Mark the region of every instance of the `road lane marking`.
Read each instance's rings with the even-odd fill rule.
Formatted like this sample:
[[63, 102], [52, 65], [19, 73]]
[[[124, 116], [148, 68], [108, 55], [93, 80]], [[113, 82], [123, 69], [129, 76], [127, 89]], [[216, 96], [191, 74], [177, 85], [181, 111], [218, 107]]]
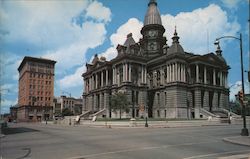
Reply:
[[182, 158], [185, 159], [194, 159], [208, 157], [220, 155], [228, 155], [236, 153], [244, 153], [248, 152], [246, 153], [250, 152], [250, 150], [241, 150], [239, 151], [232, 151], [217, 153], [213, 153], [204, 155], [190, 156], [192, 157]]
[[192, 143], [187, 143], [175, 145], [171, 145], [155, 146], [149, 147], [133, 148], [123, 150], [113, 151], [112, 151], [100, 153], [92, 154], [80, 156], [77, 156], [69, 158], [67, 159], [75, 159], [90, 158], [103, 155], [116, 154], [118, 153], [131, 152], [139, 151], [148, 150], [156, 149], [165, 148], [173, 147], [184, 146], [196, 145], [200, 144], [213, 143], [218, 142], [220, 141], [215, 141], [211, 142], [211, 141], [209, 142], [202, 142], [196, 143], [198, 142]]

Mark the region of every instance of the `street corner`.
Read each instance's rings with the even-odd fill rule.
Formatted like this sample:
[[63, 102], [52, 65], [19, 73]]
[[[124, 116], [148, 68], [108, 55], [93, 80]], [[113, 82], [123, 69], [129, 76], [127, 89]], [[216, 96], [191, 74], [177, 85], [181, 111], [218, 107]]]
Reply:
[[250, 146], [250, 136], [235, 136], [231, 137], [223, 138], [223, 141], [228, 142], [235, 144], [246, 146]]

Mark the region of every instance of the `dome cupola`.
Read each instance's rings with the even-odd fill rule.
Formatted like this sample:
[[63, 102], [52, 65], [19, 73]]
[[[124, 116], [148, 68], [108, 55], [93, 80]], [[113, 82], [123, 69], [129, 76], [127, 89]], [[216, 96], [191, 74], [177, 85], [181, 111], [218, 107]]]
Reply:
[[162, 25], [162, 23], [159, 11], [157, 7], [157, 3], [156, 0], [150, 0], [149, 4], [148, 2], [148, 7], [145, 17], [144, 22], [144, 26], [152, 24], [157, 24]]

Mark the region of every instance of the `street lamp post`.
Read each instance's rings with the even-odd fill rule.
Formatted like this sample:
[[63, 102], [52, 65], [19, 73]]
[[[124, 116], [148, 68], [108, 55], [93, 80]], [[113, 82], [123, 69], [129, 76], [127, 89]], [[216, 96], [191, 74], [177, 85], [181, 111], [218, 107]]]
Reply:
[[[218, 45], [219, 45], [219, 40], [225, 38], [231, 38], [236, 39], [240, 41], [240, 50], [241, 66], [241, 77], [242, 83], [243, 99], [245, 94], [244, 87], [244, 73], [243, 69], [244, 71], [243, 62], [243, 56], [242, 41], [242, 35], [240, 32], [240, 38], [232, 36], [224, 36], [217, 38], [216, 37], [216, 42], [213, 44]], [[248, 130], [246, 127], [246, 121], [245, 108], [245, 104], [242, 103], [242, 109], [243, 123], [243, 127], [241, 131], [241, 135], [243, 136], [247, 136], [249, 135]]]

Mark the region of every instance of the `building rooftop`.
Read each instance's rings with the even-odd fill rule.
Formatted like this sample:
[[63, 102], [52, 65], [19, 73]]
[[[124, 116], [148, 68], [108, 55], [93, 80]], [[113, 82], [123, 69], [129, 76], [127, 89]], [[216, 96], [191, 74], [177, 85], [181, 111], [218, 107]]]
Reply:
[[29, 61], [34, 62], [38, 62], [42, 63], [53, 64], [53, 66], [56, 62], [56, 61], [44, 58], [39, 57], [41, 58], [39, 58], [27, 56], [25, 56], [20, 65], [18, 68], [19, 73], [20, 71], [23, 67], [25, 63]]

